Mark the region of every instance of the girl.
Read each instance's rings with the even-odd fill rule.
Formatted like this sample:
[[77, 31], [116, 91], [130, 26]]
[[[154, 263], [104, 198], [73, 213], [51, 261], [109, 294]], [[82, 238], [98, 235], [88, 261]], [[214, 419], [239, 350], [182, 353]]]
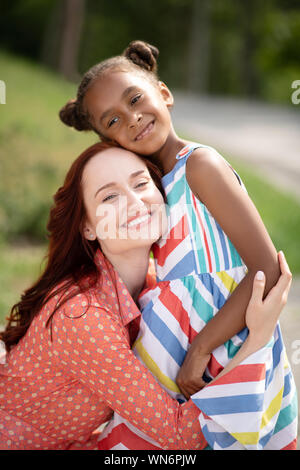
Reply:
[[[266, 275], [266, 295], [278, 280], [279, 270], [275, 249], [257, 211], [248, 196], [239, 177], [222, 157], [213, 148], [184, 140], [177, 136], [171, 123], [170, 110], [173, 105], [173, 96], [165, 84], [159, 81], [156, 74], [158, 49], [140, 41], [135, 41], [129, 45], [124, 54], [98, 64], [86, 73], [78, 89], [77, 98], [67, 103], [59, 114], [63, 122], [80, 130], [93, 130], [103, 139], [145, 156], [160, 167], [163, 173], [162, 182], [169, 207], [167, 237], [154, 246], [158, 285], [146, 316], [145, 303], [140, 336], [136, 345], [137, 352], [154, 374], [165, 380], [167, 389], [181, 399], [188, 398], [205, 385], [205, 380], [214, 377], [235, 353], [248, 334], [245, 328], [245, 311], [249, 301], [255, 271], [262, 270]], [[261, 433], [262, 416], [256, 416], [255, 440], [242, 441], [242, 445], [255, 445], [265, 447], [267, 443], [281, 448], [294, 445], [296, 416], [295, 393], [291, 371], [288, 365], [285, 370], [284, 400], [278, 400], [273, 416], [272, 432], [267, 426]], [[275, 444], [269, 442], [277, 423], [282, 423], [287, 414], [286, 424], [277, 426], [286, 428], [285, 436]], [[284, 354], [280, 354], [278, 370], [284, 370]], [[276, 341], [282, 344], [281, 334], [278, 326]], [[217, 445], [212, 437], [211, 446]], [[175, 379], [182, 395], [174, 383]], [[175, 320], [176, 326], [170, 326]]]
[[[202, 449], [207, 445], [197, 419], [200, 410], [190, 401], [181, 405], [166, 393], [134, 355], [130, 347], [135, 336], [140, 313], [133, 300], [143, 286], [148, 267], [151, 244], [162, 234], [164, 213], [157, 210], [163, 205], [163, 196], [153, 182], [160, 182], [152, 166], [130, 152], [98, 143], [88, 149], [73, 163], [62, 186], [55, 195], [55, 204], [51, 211], [48, 227], [50, 240], [47, 265], [41, 276], [13, 308], [5, 331], [0, 334], [8, 350], [6, 362], [0, 364], [0, 450], [51, 449], [97, 449], [100, 436], [95, 429], [110, 418], [113, 410], [145, 433], [148, 441], [158, 440], [161, 447], [168, 449]], [[226, 370], [236, 370], [239, 362], [260, 349], [271, 337], [290, 285], [291, 276], [285, 261], [281, 256], [283, 276], [266, 304], [261, 301], [264, 283], [256, 280], [251, 303], [247, 311], [247, 322], [252, 334]], [[95, 207], [105, 208], [112, 188], [112, 174], [114, 179], [114, 188], [127, 197], [127, 206], [120, 206], [117, 218], [95, 218]], [[147, 223], [132, 224], [132, 214], [138, 207], [145, 215], [152, 211]], [[109, 221], [113, 232], [110, 237], [104, 237], [104, 226]], [[127, 229], [124, 237], [124, 225]]]

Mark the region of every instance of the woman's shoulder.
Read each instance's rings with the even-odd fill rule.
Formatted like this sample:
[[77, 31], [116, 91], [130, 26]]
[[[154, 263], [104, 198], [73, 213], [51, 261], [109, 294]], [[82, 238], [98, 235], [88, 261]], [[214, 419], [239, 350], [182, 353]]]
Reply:
[[110, 313], [111, 308], [110, 298], [102, 292], [100, 283], [89, 284], [90, 279], [86, 279], [80, 286], [75, 283], [64, 281], [60, 283], [51, 290], [48, 296], [48, 299], [41, 310], [41, 315], [48, 318], [54, 313], [53, 317], [58, 316], [71, 319], [79, 318], [87, 313], [87, 311], [92, 309], [97, 311], [106, 315]]

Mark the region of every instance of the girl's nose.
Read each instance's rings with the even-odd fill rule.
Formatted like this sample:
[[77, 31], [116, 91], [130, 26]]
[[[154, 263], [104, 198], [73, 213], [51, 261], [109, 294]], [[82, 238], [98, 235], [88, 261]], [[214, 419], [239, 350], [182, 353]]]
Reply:
[[140, 124], [142, 119], [142, 115], [139, 113], [133, 113], [129, 118], [129, 127], [132, 128], [133, 128]]

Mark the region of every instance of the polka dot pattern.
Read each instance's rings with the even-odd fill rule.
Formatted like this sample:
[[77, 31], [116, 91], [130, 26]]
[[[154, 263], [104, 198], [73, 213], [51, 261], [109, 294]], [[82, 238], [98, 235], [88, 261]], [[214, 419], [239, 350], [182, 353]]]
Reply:
[[140, 317], [140, 312], [128, 292], [123, 282], [99, 250], [95, 259], [102, 275], [97, 285], [89, 291], [89, 297], [78, 293], [64, 304], [54, 315], [52, 328], [53, 342], [45, 325], [58, 300], [56, 296], [47, 303], [32, 323], [26, 334], [7, 356], [6, 364], [0, 364], [0, 450], [7, 449], [96, 449], [100, 434], [96, 429], [110, 419], [114, 410], [130, 421], [166, 449], [195, 449], [199, 443], [199, 431], [198, 410], [191, 401], [180, 405], [163, 390], [150, 373], [131, 352], [132, 334], [136, 334]]

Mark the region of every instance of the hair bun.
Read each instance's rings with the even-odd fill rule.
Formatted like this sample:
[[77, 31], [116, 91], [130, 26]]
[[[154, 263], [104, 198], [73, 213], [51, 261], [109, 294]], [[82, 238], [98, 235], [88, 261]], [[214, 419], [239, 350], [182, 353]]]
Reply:
[[123, 54], [130, 60], [139, 66], [147, 70], [155, 73], [157, 70], [157, 59], [159, 54], [159, 50], [155, 47], [143, 41], [137, 40], [131, 42], [125, 50]]
[[70, 99], [66, 104], [66, 105], [62, 107], [59, 113], [59, 116], [62, 122], [68, 126], [73, 127], [78, 131], [89, 130], [92, 128], [87, 121], [80, 114], [78, 110], [78, 105], [76, 99]]

